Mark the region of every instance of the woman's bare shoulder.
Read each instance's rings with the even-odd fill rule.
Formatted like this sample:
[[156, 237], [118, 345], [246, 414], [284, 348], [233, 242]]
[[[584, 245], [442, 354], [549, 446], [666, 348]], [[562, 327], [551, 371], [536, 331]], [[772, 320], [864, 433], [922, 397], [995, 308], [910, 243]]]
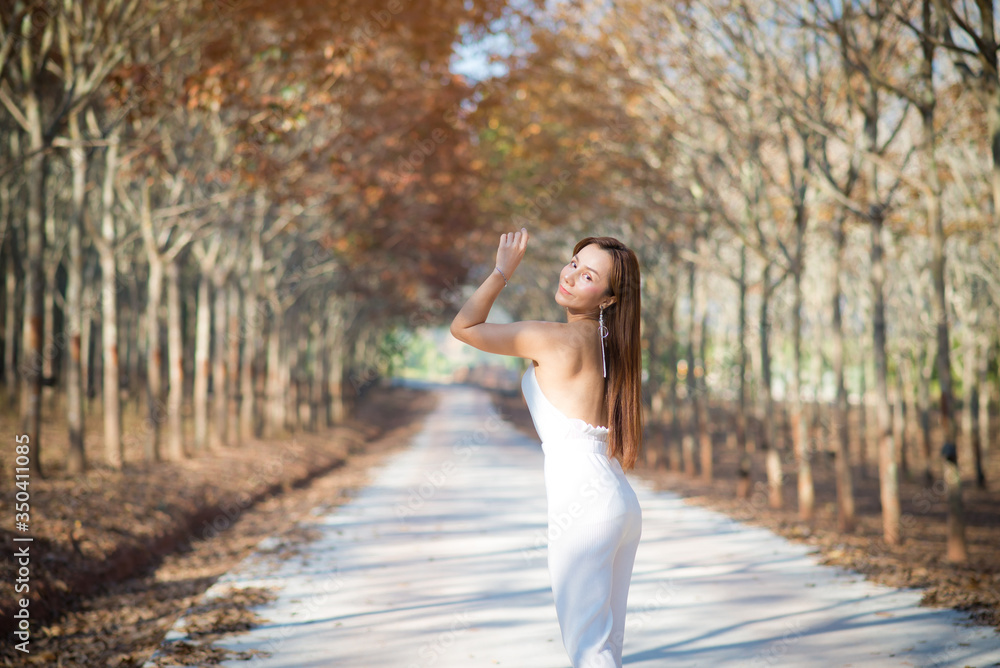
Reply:
[[530, 358], [536, 365], [557, 368], [559, 376], [572, 376], [580, 369], [585, 353], [585, 341], [580, 329], [568, 323], [545, 321], [525, 321], [534, 323], [538, 335], [546, 340], [548, 344], [539, 350], [539, 354]]

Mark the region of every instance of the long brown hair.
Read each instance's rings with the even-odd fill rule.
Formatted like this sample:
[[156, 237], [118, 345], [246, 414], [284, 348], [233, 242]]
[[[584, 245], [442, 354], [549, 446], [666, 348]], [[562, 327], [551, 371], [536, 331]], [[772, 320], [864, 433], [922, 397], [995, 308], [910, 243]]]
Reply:
[[608, 409], [609, 431], [608, 437], [609, 455], [618, 458], [624, 471], [632, 470], [643, 445], [643, 418], [641, 401], [640, 272], [638, 260], [633, 251], [613, 237], [584, 237], [574, 246], [573, 255], [592, 242], [606, 251], [612, 256], [612, 267], [609, 278], [608, 294], [616, 297], [615, 302], [603, 309], [603, 321], [609, 332], [605, 340], [607, 375], [605, 392]]

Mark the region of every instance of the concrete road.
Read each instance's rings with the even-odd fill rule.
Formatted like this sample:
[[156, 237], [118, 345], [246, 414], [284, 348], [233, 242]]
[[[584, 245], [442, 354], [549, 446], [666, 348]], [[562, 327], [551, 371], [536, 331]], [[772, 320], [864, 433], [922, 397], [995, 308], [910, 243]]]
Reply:
[[[271, 555], [268, 543], [205, 592], [207, 597], [222, 595], [231, 587], [269, 587], [277, 594], [273, 602], [254, 609], [266, 622], [246, 633], [228, 636], [214, 645], [235, 650], [259, 650], [256, 659], [224, 662], [225, 666], [388, 668], [460, 667], [567, 668], [546, 569], [546, 507], [540, 445], [493, 415], [486, 393], [472, 388], [444, 387], [441, 402], [409, 449], [397, 454], [376, 471], [373, 483], [331, 514], [318, 514], [309, 526], [321, 535], [290, 559]], [[649, 668], [692, 666], [952, 667], [1000, 665], [1000, 635], [988, 628], [967, 625], [959, 612], [919, 607], [921, 593], [869, 584], [858, 574], [818, 564], [807, 546], [793, 544], [765, 530], [740, 524], [718, 513], [685, 504], [677, 495], [655, 491], [640, 479], [630, 476], [643, 508], [644, 526], [630, 592], [624, 654], [625, 666]], [[182, 617], [164, 644], [185, 640]]]

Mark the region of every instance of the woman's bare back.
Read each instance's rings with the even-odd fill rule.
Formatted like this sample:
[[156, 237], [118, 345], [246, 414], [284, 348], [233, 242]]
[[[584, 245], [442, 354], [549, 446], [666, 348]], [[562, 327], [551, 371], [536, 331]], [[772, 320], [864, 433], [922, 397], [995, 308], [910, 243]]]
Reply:
[[593, 426], [608, 426], [605, 396], [605, 378], [602, 370], [601, 347], [597, 332], [596, 323], [587, 322], [573, 324], [565, 323], [567, 330], [566, 344], [561, 355], [541, 362], [534, 360], [536, 380], [542, 392], [552, 405], [569, 418], [578, 418]]

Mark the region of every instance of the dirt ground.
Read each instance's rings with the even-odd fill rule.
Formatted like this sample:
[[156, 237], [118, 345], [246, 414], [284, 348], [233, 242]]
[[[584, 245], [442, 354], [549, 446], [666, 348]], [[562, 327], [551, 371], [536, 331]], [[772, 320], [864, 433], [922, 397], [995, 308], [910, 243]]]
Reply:
[[[848, 535], [837, 530], [833, 460], [817, 456], [813, 466], [816, 500], [814, 521], [808, 523], [798, 520], [796, 464], [790, 454], [783, 457], [785, 509], [775, 510], [768, 507], [763, 452], [754, 453], [749, 499], [736, 498], [739, 456], [735, 447], [727, 447], [724, 433], [715, 435], [713, 477], [710, 482], [669, 469], [663, 464], [666, 441], [661, 428], [647, 429], [646, 449], [632, 474], [650, 481], [657, 489], [673, 491], [689, 502], [721, 511], [736, 519], [767, 528], [787, 538], [814, 546], [823, 562], [857, 571], [876, 583], [924, 589], [922, 605], [953, 608], [970, 614], [974, 623], [993, 626], [1000, 633], [1000, 490], [1000, 456], [992, 456], [992, 466], [985, 472], [994, 489], [979, 490], [969, 481], [965, 481], [963, 497], [966, 515], [969, 562], [959, 565], [946, 562], [946, 501], [940, 481], [929, 486], [901, 474], [900, 484], [903, 540], [899, 546], [888, 546], [883, 540], [878, 480], [874, 469], [855, 472], [854, 487], [858, 527]], [[492, 392], [497, 407], [527, 435], [538, 439], [521, 394]], [[645, 456], [651, 449], [661, 455], [657, 466], [647, 466]]]
[[[291, 552], [309, 538], [294, 529], [295, 522], [316, 508], [338, 507], [368, 482], [368, 469], [407, 444], [437, 401], [432, 393], [397, 387], [371, 390], [359, 403], [357, 415], [344, 424], [318, 433], [298, 433], [282, 441], [255, 441], [176, 463], [127, 467], [124, 472], [96, 469], [84, 478], [70, 479], [54, 473], [50, 479], [31, 481], [31, 615], [30, 655], [17, 651], [6, 640], [0, 648], [0, 665], [136, 667], [149, 660], [171, 626], [218, 577], [246, 557], [265, 536], [279, 536], [278, 550]], [[193, 612], [188, 630], [199, 643], [178, 645], [169, 662], [184, 665], [213, 665], [228, 657], [225, 651], [210, 644], [217, 634], [251, 626], [255, 616], [250, 608], [264, 600], [266, 592], [241, 591], [235, 599], [216, 600]], [[4, 553], [0, 591], [5, 637], [11, 638], [14, 572], [12, 531], [0, 530]], [[52, 472], [67, 440], [58, 423], [44, 426]], [[6, 499], [15, 492], [5, 475], [1, 491]], [[5, 463], [11, 459], [13, 442], [1, 447]]]

